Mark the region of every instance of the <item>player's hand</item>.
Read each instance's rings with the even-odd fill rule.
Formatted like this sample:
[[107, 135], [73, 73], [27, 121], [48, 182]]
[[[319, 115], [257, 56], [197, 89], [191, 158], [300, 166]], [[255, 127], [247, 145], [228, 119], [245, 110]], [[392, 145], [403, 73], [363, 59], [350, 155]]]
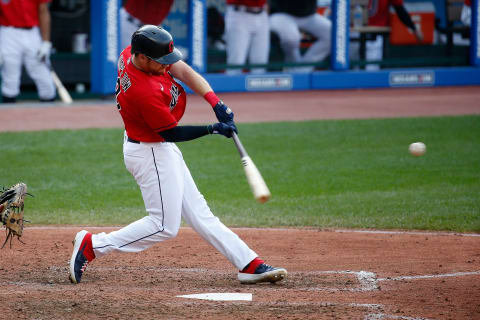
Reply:
[[235, 132], [238, 133], [238, 130], [235, 123], [233, 119], [234, 118], [234, 114], [232, 110], [221, 101], [219, 101], [215, 106], [213, 109], [215, 113], [217, 118], [221, 123], [225, 123], [233, 127]]
[[38, 49], [37, 56], [38, 60], [42, 62], [46, 62], [49, 58], [52, 45], [52, 43], [48, 41], [43, 41], [41, 45], [39, 51]]
[[224, 123], [233, 122], [234, 114], [232, 110], [221, 101], [219, 101], [215, 106], [213, 109], [218, 120], [220, 122]]
[[228, 138], [231, 138], [234, 131], [235, 131], [235, 127], [231, 125], [224, 123], [221, 122], [219, 123], [212, 124], [208, 126], [208, 130], [210, 134], [220, 134]]

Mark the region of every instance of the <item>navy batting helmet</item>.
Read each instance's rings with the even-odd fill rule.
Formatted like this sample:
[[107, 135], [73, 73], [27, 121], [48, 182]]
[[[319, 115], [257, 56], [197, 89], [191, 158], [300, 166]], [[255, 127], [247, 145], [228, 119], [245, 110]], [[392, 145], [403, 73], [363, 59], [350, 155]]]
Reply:
[[170, 33], [163, 28], [153, 25], [144, 25], [133, 33], [131, 41], [131, 54], [140, 53], [145, 55], [149, 58], [161, 64], [172, 64], [182, 59], [182, 55], [180, 51], [174, 47], [173, 39]]

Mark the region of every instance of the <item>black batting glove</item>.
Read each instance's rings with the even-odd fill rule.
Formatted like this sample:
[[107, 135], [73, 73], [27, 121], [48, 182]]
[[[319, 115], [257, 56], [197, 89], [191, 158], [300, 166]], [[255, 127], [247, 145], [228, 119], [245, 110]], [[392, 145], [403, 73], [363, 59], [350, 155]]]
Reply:
[[219, 122], [228, 124], [229, 125], [233, 127], [235, 132], [238, 133], [238, 130], [233, 119], [234, 118], [234, 114], [232, 110], [221, 101], [219, 101], [215, 106], [213, 109]]
[[219, 122], [227, 123], [231, 121], [233, 121], [234, 115], [233, 111], [221, 101], [219, 101], [215, 106], [213, 109]]
[[234, 131], [235, 131], [235, 127], [226, 123], [219, 122], [221, 123], [218, 123], [212, 124], [207, 126], [208, 132], [211, 134], [220, 134], [228, 138], [231, 138]]

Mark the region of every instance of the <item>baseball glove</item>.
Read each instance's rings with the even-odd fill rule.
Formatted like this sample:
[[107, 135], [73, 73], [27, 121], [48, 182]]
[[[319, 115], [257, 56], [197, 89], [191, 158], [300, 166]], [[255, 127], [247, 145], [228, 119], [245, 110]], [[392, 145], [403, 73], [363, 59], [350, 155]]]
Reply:
[[10, 238], [10, 248], [13, 237], [17, 236], [18, 240], [23, 243], [20, 239], [23, 233], [24, 222], [29, 222], [24, 219], [24, 198], [27, 193], [27, 187], [25, 183], [18, 183], [7, 189], [4, 187], [0, 196], [0, 214], [1, 220], [6, 229], [7, 236], [5, 241], [2, 246], [2, 249]]

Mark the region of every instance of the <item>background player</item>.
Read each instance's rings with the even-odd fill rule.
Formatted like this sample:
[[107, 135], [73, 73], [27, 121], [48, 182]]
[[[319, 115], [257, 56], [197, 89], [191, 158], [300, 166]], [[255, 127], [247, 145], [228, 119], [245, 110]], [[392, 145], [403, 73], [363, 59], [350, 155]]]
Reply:
[[[250, 64], [267, 64], [270, 50], [270, 35], [269, 20], [266, 5], [266, 0], [226, 0], [227, 4], [225, 14], [225, 33], [227, 60], [227, 64], [236, 65], [244, 65], [247, 61], [247, 57]], [[242, 69], [228, 69], [227, 74], [236, 74], [241, 73]], [[254, 73], [260, 73], [265, 72], [265, 68], [254, 68], [250, 71]]]
[[0, 54], [2, 62], [1, 67], [2, 88], [1, 89], [3, 102], [15, 102], [20, 90], [22, 67], [24, 62], [28, 74], [33, 80], [35, 84], [41, 101], [53, 101], [56, 96], [55, 86], [48, 66], [50, 63], [49, 58], [52, 45], [50, 41], [51, 19], [48, 4], [51, 0], [25, 0], [21, 1], [0, 1]]
[[[417, 29], [410, 16], [403, 4], [403, 0], [369, 0], [368, 9], [368, 25], [373, 26], [390, 26], [390, 16], [389, 9], [392, 5], [401, 22], [414, 33], [419, 42], [423, 41], [423, 35], [420, 29]], [[366, 61], [378, 61], [383, 59], [383, 36], [378, 36], [373, 40], [366, 41]], [[379, 65], [375, 64], [370, 64], [366, 65], [366, 70], [375, 70], [379, 69]]]
[[134, 32], [142, 26], [146, 24], [150, 24], [160, 26], [169, 13], [173, 4], [174, 0], [125, 0], [119, 14], [120, 18], [121, 38], [121, 45], [123, 49], [130, 45], [131, 37]]
[[[88, 262], [112, 252], [138, 252], [146, 249], [158, 242], [175, 237], [179, 229], [182, 218], [209, 243], [219, 251], [239, 270], [238, 278], [242, 283], [275, 282], [286, 278], [287, 272], [284, 268], [274, 268], [266, 264], [234, 233], [220, 222], [211, 212], [205, 200], [198, 190], [183, 159], [181, 152], [174, 143], [198, 138], [208, 134], [216, 133], [229, 137], [236, 128], [233, 118], [233, 112], [220, 101], [204, 78], [181, 60], [182, 54], [174, 46], [172, 36], [165, 30], [153, 25], [146, 25], [134, 33], [130, 46], [122, 52], [118, 61], [118, 75], [116, 89], [117, 107], [123, 119], [126, 131], [123, 148], [125, 165], [135, 179], [140, 188], [148, 215], [141, 219], [117, 231], [109, 233], [92, 234], [84, 230], [77, 233], [70, 263], [70, 280], [75, 283], [79, 283]], [[209, 126], [177, 126], [186, 108], [186, 95], [183, 88], [175, 79], [179, 79], [211, 104], [219, 122]]]
[[[312, 63], [319, 62], [326, 58], [330, 53], [331, 39], [331, 21], [317, 12], [317, 0], [269, 0], [271, 12], [270, 21], [270, 27], [272, 31], [276, 33], [280, 40], [280, 44], [285, 56], [285, 62], [296, 63]], [[300, 49], [302, 34], [302, 30], [310, 33], [317, 39], [307, 50], [302, 56]], [[309, 72], [314, 70], [314, 66], [290, 68], [291, 71]]]

